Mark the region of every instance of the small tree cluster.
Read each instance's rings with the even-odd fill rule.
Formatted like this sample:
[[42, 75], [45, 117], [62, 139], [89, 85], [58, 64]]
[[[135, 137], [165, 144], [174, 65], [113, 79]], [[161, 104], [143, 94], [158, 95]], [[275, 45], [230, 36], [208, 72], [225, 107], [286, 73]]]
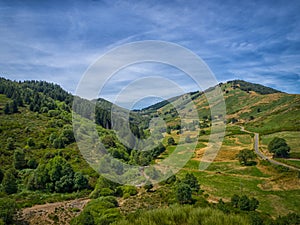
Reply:
[[189, 173], [187, 173], [183, 180], [179, 183], [176, 189], [176, 196], [179, 203], [182, 204], [191, 203], [193, 199], [192, 198], [192, 193], [195, 192], [199, 192], [200, 188], [200, 186], [197, 179], [193, 174]]
[[76, 141], [75, 140], [73, 129], [71, 128], [72, 127], [68, 125], [64, 127], [60, 135], [55, 134], [57, 133], [52, 133], [49, 138], [49, 140], [53, 147], [57, 149], [63, 148], [67, 145], [72, 143]]
[[237, 208], [243, 211], [254, 211], [258, 208], [259, 202], [257, 199], [252, 197], [251, 199], [249, 198], [245, 195], [241, 196], [241, 197], [235, 194], [236, 195], [233, 195], [231, 199], [231, 203], [234, 208]]
[[46, 164], [40, 164], [33, 175], [29, 180], [28, 184], [28, 188], [34, 190], [45, 189], [51, 192], [58, 192], [62, 193], [75, 191], [84, 189], [88, 187], [88, 182], [87, 178], [85, 178], [81, 172], [74, 172], [72, 168], [65, 159], [59, 156], [57, 156], [52, 159]]
[[11, 102], [6, 103], [5, 107], [4, 108], [4, 113], [6, 114], [10, 114], [17, 113], [18, 111], [18, 104], [16, 100], [14, 100]]
[[147, 151], [142, 151], [132, 150], [131, 153], [131, 161], [136, 164], [143, 166], [145, 166], [149, 165], [152, 161], [152, 160], [156, 158], [162, 153], [165, 151], [165, 147], [160, 143], [158, 146], [151, 150]]

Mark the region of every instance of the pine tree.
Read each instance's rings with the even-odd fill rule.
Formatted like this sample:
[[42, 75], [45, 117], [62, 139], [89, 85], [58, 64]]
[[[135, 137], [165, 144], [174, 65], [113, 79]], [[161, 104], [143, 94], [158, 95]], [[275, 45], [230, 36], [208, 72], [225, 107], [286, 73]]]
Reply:
[[10, 108], [9, 103], [6, 103], [5, 107], [4, 108], [4, 113], [6, 114], [10, 114]]
[[17, 100], [12, 100], [14, 101], [10, 104], [11, 112], [13, 113], [17, 113], [18, 111], [18, 105], [16, 101]]
[[25, 154], [23, 150], [16, 150], [14, 153], [14, 165], [16, 169], [21, 170], [19, 169], [24, 169], [26, 166]]
[[180, 183], [177, 188], [176, 196], [178, 201], [179, 201], [180, 204], [183, 204], [191, 202], [192, 198], [192, 191], [189, 185], [188, 185], [184, 183]]
[[3, 179], [2, 184], [4, 190], [7, 194], [11, 194], [16, 193], [18, 189], [17, 186], [16, 179], [14, 175], [12, 170], [8, 170], [5, 174]]

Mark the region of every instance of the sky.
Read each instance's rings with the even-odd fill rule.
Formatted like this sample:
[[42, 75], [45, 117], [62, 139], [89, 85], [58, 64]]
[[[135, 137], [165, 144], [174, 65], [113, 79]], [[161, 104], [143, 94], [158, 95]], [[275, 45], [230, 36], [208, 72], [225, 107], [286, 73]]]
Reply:
[[[174, 43], [190, 50], [202, 59], [214, 74], [218, 82], [239, 79], [261, 84], [289, 93], [300, 93], [300, 1], [214, 1], [185, 0], [177, 1], [122, 1], [90, 0], [78, 1], [0, 0], [0, 76], [15, 80], [44, 80], [60, 84], [63, 88], [72, 93], [76, 93], [76, 89], [86, 70], [102, 56], [107, 52], [126, 43], [148, 40], [160, 40]], [[157, 63], [143, 63], [123, 68], [107, 82], [106, 87], [99, 96], [114, 101], [122, 89], [142, 77], [146, 78], [150, 76], [162, 77], [176, 83], [185, 92], [199, 90], [198, 86], [186, 74], [174, 67]], [[120, 98], [118, 104], [125, 107], [141, 108], [156, 102], [179, 94], [178, 90], [157, 86], [156, 96], [146, 96], [138, 102], [130, 102], [132, 96], [141, 95], [145, 89], [153, 88], [152, 82], [139, 82], [138, 88], [131, 88], [128, 94]]]

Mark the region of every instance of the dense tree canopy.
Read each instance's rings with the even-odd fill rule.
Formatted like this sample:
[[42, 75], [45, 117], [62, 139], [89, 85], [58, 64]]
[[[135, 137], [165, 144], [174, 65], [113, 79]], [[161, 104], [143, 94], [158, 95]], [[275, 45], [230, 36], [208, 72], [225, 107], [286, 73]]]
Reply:
[[286, 140], [282, 138], [275, 137], [269, 144], [268, 146], [268, 150], [272, 153], [273, 153], [275, 157], [281, 157], [285, 158], [289, 156], [289, 154], [290, 148], [286, 142]]
[[57, 156], [49, 160], [49, 162], [45, 164], [41, 163], [39, 165], [35, 172], [28, 182], [28, 188], [33, 190], [40, 189], [46, 189], [52, 192], [58, 192], [62, 193], [67, 192], [71, 192], [75, 190], [80, 190], [84, 189], [88, 187], [88, 181], [80, 172], [74, 173], [73, 169], [67, 161], [63, 157]]
[[246, 149], [240, 151], [239, 152], [236, 156], [238, 159], [241, 165], [242, 165], [246, 166], [252, 164], [248, 161], [254, 159], [255, 157], [255, 153], [253, 151]]

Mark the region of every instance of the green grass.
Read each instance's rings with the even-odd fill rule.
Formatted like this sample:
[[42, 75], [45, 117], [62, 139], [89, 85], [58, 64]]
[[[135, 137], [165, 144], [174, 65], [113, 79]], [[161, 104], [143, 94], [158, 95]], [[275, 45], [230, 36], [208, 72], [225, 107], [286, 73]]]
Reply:
[[[233, 194], [237, 194], [240, 195], [245, 194], [249, 196], [257, 198], [260, 202], [258, 210], [271, 215], [275, 215], [286, 214], [292, 211], [297, 212], [299, 208], [300, 196], [300, 190], [271, 191], [265, 191], [258, 187], [265, 181], [261, 178], [267, 175], [263, 175], [259, 172], [254, 170], [249, 172], [256, 176], [235, 176], [235, 174], [225, 173], [210, 173], [203, 171], [193, 171], [194, 174], [198, 179], [202, 189], [204, 189], [207, 194], [215, 199], [222, 198], [229, 201]], [[179, 177], [183, 177], [188, 171], [187, 170], [183, 170], [179, 172]]]
[[274, 112], [270, 109], [268, 110], [273, 113], [264, 115], [263, 115], [256, 120], [248, 122], [245, 127], [249, 130], [252, 131], [257, 132], [261, 134], [270, 134], [275, 132], [288, 131], [299, 131], [300, 129], [300, 121], [299, 104], [298, 106], [294, 108], [290, 105], [288, 109], [284, 108], [278, 109], [278, 111]]
[[[243, 166], [245, 167], [240, 166], [239, 162], [212, 162], [207, 169], [207, 171], [216, 172], [224, 174], [234, 174], [247, 176], [260, 177], [270, 177], [269, 175], [265, 174], [255, 166]], [[199, 163], [201, 162], [194, 160], [189, 160], [185, 166], [184, 168], [186, 169], [197, 170], [199, 169]]]
[[278, 158], [276, 158], [276, 160], [284, 163], [295, 167], [300, 168], [300, 161], [296, 160], [290, 160]]
[[255, 166], [248, 166], [244, 167], [240, 169], [233, 169], [228, 171], [227, 173], [232, 174], [236, 174], [252, 176], [257, 177], [270, 177], [270, 176], [263, 173]]
[[247, 217], [241, 215], [231, 214], [225, 214], [217, 209], [207, 208], [195, 208], [192, 206], [187, 205], [185, 206], [174, 205], [168, 208], [164, 208], [156, 209], [148, 211], [140, 211], [134, 214], [128, 216], [127, 218], [112, 224], [117, 225], [159, 225], [163, 224], [174, 225], [192, 224], [211, 225], [211, 224], [218, 225], [237, 225], [235, 224], [244, 225], [250, 224]]
[[261, 136], [261, 143], [265, 145], [268, 145], [271, 140], [276, 137], [284, 138], [287, 142], [287, 143], [291, 148], [290, 152], [293, 153], [300, 153], [300, 147], [299, 143], [300, 137], [300, 131], [284, 131], [282, 132], [277, 132], [272, 134], [264, 135]]

